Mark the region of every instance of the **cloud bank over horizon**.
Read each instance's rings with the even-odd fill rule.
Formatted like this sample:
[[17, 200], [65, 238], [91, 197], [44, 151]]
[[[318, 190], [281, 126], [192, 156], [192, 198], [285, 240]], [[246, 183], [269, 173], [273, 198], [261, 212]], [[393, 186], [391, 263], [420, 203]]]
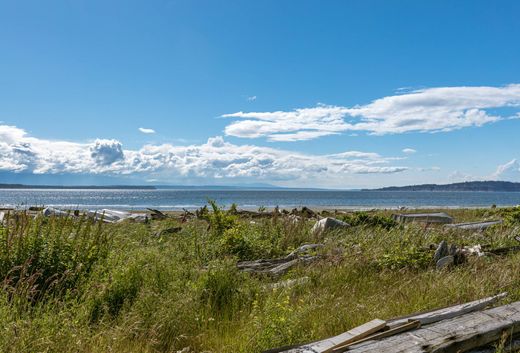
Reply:
[[366, 105], [347, 107], [321, 104], [311, 108], [302, 108], [291, 111], [257, 112], [239, 112], [221, 115], [225, 118], [237, 119], [225, 127], [225, 134], [229, 136], [248, 138], [266, 137], [270, 141], [297, 141], [314, 139], [319, 137], [347, 132], [364, 132], [370, 135], [398, 134], [412, 132], [426, 133], [445, 132], [470, 127], [478, 127], [506, 119], [519, 117], [517, 110], [511, 117], [489, 112], [489, 110], [505, 108], [520, 108], [520, 84], [510, 84], [502, 87], [442, 87], [421, 89], [377, 99]]
[[206, 143], [186, 146], [175, 146], [171, 144], [147, 144], [136, 150], [124, 149], [122, 143], [113, 139], [96, 139], [91, 142], [83, 143], [42, 139], [31, 136], [24, 130], [15, 126], [0, 125], [0, 170], [18, 173], [49, 174], [65, 173], [76, 174], [88, 173], [93, 174], [122, 175], [139, 174], [160, 181], [173, 177], [230, 179], [251, 178], [268, 181], [295, 181], [319, 179], [342, 178], [349, 175], [366, 174], [391, 174], [405, 171], [409, 168], [392, 164], [401, 158], [385, 157], [373, 152], [349, 151], [335, 154], [317, 155], [308, 154], [252, 145], [238, 145], [227, 142], [220, 136], [209, 138]]

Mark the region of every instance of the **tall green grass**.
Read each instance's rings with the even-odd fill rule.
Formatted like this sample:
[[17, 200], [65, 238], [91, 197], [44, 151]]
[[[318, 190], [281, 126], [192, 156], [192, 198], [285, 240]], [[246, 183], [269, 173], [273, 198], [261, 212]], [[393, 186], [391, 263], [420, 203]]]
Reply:
[[[430, 246], [443, 240], [460, 245], [486, 244], [497, 247], [516, 244], [517, 226], [514, 220], [481, 233], [464, 232], [412, 225], [400, 226], [389, 221], [385, 211], [346, 215], [354, 228], [317, 235], [311, 234], [312, 220], [295, 221], [278, 215], [268, 218], [242, 218], [213, 204], [210, 211], [201, 213], [201, 218], [182, 223], [174, 219], [141, 224], [126, 222], [119, 224], [95, 223], [87, 219], [29, 217], [23, 214], [11, 215], [0, 229], [0, 272], [2, 283], [0, 295], [0, 352], [175, 352], [186, 348], [194, 352], [256, 352], [277, 346], [309, 341], [337, 334], [373, 318], [387, 318], [475, 299], [506, 290], [510, 292], [509, 300], [520, 300], [520, 254], [491, 258], [475, 258], [456, 268], [437, 272], [432, 263]], [[321, 259], [305, 267], [297, 267], [280, 278], [238, 272], [236, 261], [283, 256], [302, 244], [321, 242], [325, 245]], [[504, 210], [452, 210], [448, 212], [461, 221], [500, 217]], [[292, 286], [273, 288], [273, 282], [308, 277]], [[183, 230], [173, 235], [157, 236], [160, 230], [181, 225]]]

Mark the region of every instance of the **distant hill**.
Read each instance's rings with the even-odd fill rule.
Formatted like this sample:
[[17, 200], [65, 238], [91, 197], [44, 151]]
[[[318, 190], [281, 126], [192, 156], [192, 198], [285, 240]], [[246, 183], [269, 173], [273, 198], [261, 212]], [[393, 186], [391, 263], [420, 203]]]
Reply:
[[0, 184], [0, 189], [124, 189], [137, 190], [141, 189], [152, 190], [156, 189], [155, 186], [122, 185], [102, 186], [86, 185], [88, 186], [74, 186], [52, 185], [36, 185], [14, 184]]
[[399, 187], [395, 186], [376, 189], [372, 189], [370, 190], [385, 191], [487, 191], [510, 192], [520, 192], [520, 183], [503, 181], [473, 181], [469, 182], [465, 182], [440, 185], [438, 184], [426, 184], [406, 186]]
[[73, 186], [69, 185], [39, 185], [17, 184], [0, 183], [0, 189], [61, 189], [65, 190], [84, 189], [106, 189], [147, 190], [216, 190], [321, 190], [323, 189], [303, 188], [292, 188], [280, 187], [268, 184], [254, 184], [232, 185], [143, 185], [77, 185]]

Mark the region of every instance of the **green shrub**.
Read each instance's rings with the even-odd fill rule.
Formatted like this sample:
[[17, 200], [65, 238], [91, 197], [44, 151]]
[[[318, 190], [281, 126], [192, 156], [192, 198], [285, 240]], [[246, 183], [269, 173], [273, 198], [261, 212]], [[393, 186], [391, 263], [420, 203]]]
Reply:
[[211, 233], [214, 237], [221, 238], [226, 230], [231, 228], [235, 225], [237, 221], [236, 217], [224, 211], [217, 205], [215, 201], [209, 200], [209, 203], [213, 211], [207, 214], [206, 218], [209, 223]]
[[353, 226], [362, 226], [379, 227], [388, 230], [398, 225], [396, 221], [388, 217], [381, 215], [375, 214], [371, 214], [367, 212], [354, 212], [354, 213], [344, 216], [343, 220]]

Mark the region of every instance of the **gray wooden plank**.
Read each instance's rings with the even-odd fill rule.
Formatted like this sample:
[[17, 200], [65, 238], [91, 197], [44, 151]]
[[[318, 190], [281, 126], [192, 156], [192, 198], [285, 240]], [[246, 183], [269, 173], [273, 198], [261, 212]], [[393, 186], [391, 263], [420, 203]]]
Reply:
[[385, 331], [371, 335], [362, 339], [338, 347], [333, 349], [333, 353], [340, 353], [346, 351], [349, 347], [353, 345], [357, 345], [364, 342], [372, 340], [377, 340], [388, 337], [410, 330], [419, 328], [421, 326], [420, 322], [416, 320], [417, 321], [412, 321]]
[[386, 326], [386, 321], [377, 319], [375, 319], [341, 334], [312, 344], [309, 348], [313, 351], [317, 353], [327, 353], [331, 352], [334, 348], [345, 345], [354, 341], [359, 340], [368, 336], [373, 333], [378, 331], [382, 329]]
[[490, 343], [499, 339], [504, 331], [514, 334], [520, 331], [520, 301], [515, 303], [482, 311], [474, 312], [432, 324], [414, 331], [404, 333], [377, 341], [372, 341], [350, 347], [348, 352], [365, 353], [385, 352], [392, 353], [401, 352], [418, 353], [427, 352], [431, 353], [450, 352], [464, 352]]

